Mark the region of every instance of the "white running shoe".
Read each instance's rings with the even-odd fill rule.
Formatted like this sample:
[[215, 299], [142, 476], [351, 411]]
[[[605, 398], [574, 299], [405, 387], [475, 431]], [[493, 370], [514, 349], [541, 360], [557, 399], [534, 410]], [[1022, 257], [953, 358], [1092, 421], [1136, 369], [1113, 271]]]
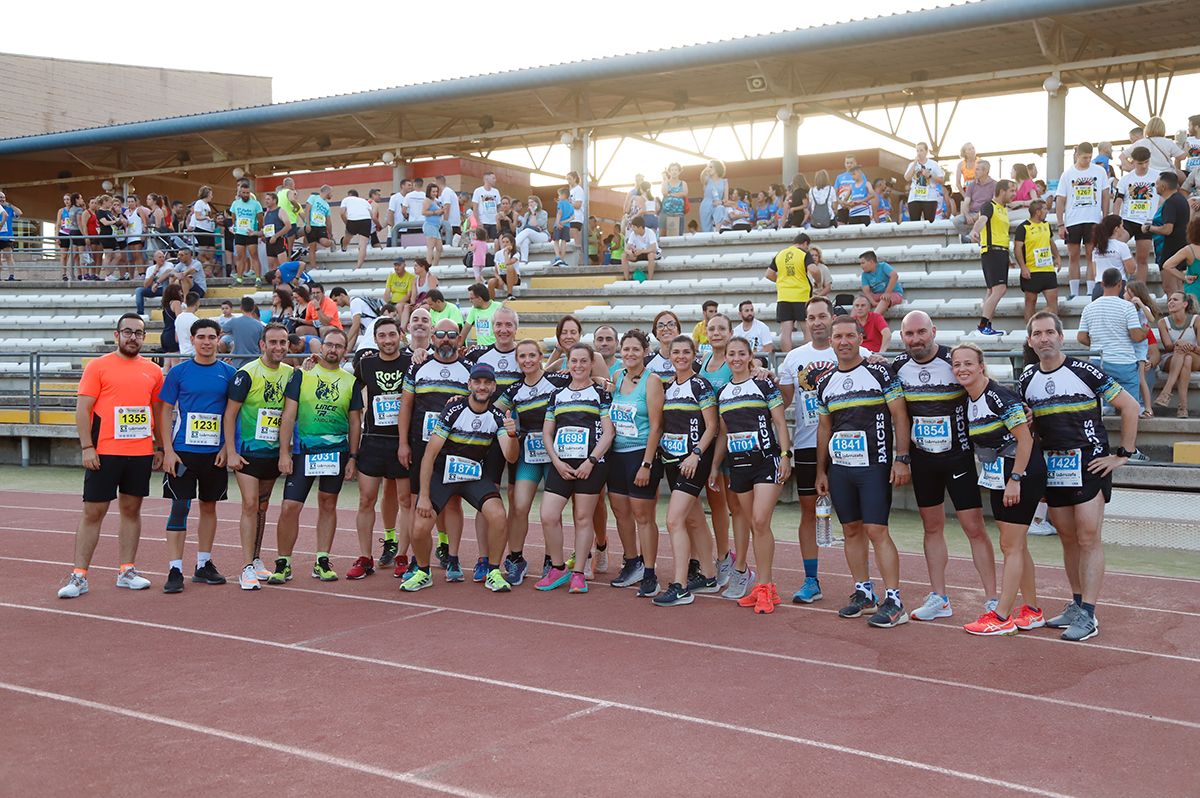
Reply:
[[985, 612], [995, 612], [998, 606], [998, 599], [994, 598], [991, 598], [986, 601], [984, 606]]
[[76, 598], [83, 594], [87, 593], [89, 589], [87, 578], [80, 574], [72, 573], [65, 585], [59, 589], [57, 594], [60, 599]]
[[594, 580], [595, 576], [593, 561], [593, 557], [589, 556], [585, 562], [584, 575], [585, 580]]
[[597, 573], [607, 573], [609, 565], [607, 548], [604, 550], [597, 550], [594, 557], [594, 571]]
[[118, 588], [125, 588], [133, 590], [142, 590], [151, 587], [151, 581], [140, 575], [134, 567], [129, 567], [120, 573], [115, 581]]
[[723, 598], [730, 599], [739, 599], [744, 597], [755, 580], [755, 571], [747, 566], [746, 572], [739, 572], [733, 569], [725, 591], [721, 594]]
[[731, 553], [727, 552], [723, 558], [716, 563], [717, 572], [716, 576], [718, 587], [724, 587], [728, 584], [733, 573], [733, 558]]
[[913, 611], [910, 615], [914, 620], [929, 621], [939, 618], [950, 617], [953, 613], [949, 600], [943, 598], [935, 592], [930, 592], [922, 606]]
[[1046, 519], [1040, 519], [1035, 517], [1028, 530], [1028, 535], [1039, 536], [1052, 536], [1057, 534], [1056, 528]]
[[239, 587], [243, 590], [260, 590], [259, 577], [254, 565], [248, 565], [243, 568], [239, 578]]
[[253, 570], [257, 579], [260, 581], [267, 581], [271, 575], [273, 571], [267, 567], [261, 559], [262, 558], [255, 558], [252, 563]]

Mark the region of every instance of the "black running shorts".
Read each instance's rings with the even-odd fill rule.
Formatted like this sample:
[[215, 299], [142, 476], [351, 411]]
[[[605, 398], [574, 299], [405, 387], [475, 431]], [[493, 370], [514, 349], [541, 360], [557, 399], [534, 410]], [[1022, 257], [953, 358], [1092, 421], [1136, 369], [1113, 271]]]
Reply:
[[140, 497], [149, 496], [153, 456], [99, 455], [100, 467], [97, 471], [85, 470], [82, 498], [84, 502], [112, 502], [118, 494]]
[[930, 507], [943, 505], [947, 491], [956, 511], [982, 508], [982, 501], [975, 458], [970, 454], [945, 456], [931, 455], [913, 447], [911, 451], [911, 472], [912, 484], [918, 507]]
[[224, 501], [227, 497], [228, 481], [228, 472], [224, 466], [218, 467], [215, 463], [216, 453], [176, 452], [181, 462], [176, 474], [163, 473], [163, 498], [180, 501], [198, 499], [202, 502]]

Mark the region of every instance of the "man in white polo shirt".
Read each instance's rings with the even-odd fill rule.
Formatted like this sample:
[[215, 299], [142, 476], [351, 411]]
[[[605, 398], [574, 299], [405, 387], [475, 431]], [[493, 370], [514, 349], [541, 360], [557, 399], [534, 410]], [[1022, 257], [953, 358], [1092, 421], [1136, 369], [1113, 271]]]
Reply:
[[1117, 268], [1108, 268], [1102, 275], [1103, 295], [1089, 304], [1083, 311], [1077, 338], [1081, 345], [1101, 351], [1101, 368], [1141, 404], [1141, 396], [1137, 362], [1133, 344], [1145, 340], [1146, 334], [1133, 304], [1120, 296], [1122, 289], [1122, 274]]

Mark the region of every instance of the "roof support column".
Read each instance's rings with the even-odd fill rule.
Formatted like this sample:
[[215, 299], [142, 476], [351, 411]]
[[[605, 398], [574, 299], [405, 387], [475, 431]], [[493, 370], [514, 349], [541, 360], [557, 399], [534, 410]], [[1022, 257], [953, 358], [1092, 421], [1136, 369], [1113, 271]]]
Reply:
[[396, 193], [400, 191], [401, 183], [404, 178], [407, 177], [408, 166], [408, 162], [398, 157], [392, 164], [392, 194]]
[[798, 146], [798, 130], [800, 123], [800, 118], [795, 112], [791, 112], [783, 121], [783, 147], [781, 183], [785, 186], [789, 186], [792, 180], [799, 171]]
[[570, 146], [570, 168], [580, 176], [581, 184], [583, 191], [583, 202], [581, 210], [582, 220], [582, 229], [577, 239], [573, 238], [577, 248], [578, 258], [575, 265], [580, 266], [586, 265], [588, 260], [587, 250], [590, 231], [589, 217], [590, 213], [590, 192], [591, 176], [588, 167], [588, 150], [590, 142], [589, 131], [580, 131], [572, 138]]
[[1047, 91], [1048, 108], [1047, 113], [1047, 147], [1045, 180], [1049, 189], [1056, 189], [1057, 182], [1064, 170], [1065, 134], [1065, 117], [1067, 88], [1053, 75], [1043, 84]]

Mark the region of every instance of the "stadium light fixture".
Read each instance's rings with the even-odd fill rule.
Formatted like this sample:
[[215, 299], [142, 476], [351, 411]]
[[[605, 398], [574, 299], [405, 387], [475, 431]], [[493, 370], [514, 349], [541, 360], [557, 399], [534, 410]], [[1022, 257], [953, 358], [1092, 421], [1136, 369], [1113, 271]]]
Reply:
[[382, 154], [381, 158], [384, 163], [389, 166], [393, 164], [395, 160], [395, 155], [392, 151], [387, 151]]
[[111, 180], [104, 180], [101, 185], [103, 190], [106, 192], [109, 192], [113, 190], [114, 185]]
[[240, 167], [235, 167], [232, 171], [232, 176], [236, 179], [240, 180], [245, 174], [245, 170]]
[[1052, 96], [1056, 95], [1062, 87], [1062, 82], [1057, 74], [1052, 74], [1043, 81], [1043, 89]]

